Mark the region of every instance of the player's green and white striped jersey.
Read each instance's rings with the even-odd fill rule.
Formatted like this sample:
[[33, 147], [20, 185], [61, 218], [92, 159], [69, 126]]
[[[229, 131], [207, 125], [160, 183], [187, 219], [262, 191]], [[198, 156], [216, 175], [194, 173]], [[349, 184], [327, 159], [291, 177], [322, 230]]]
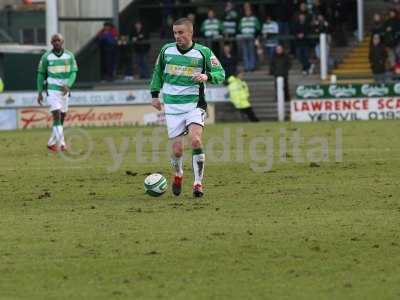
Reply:
[[61, 93], [62, 86], [67, 85], [73, 73], [77, 72], [78, 70], [77, 64], [73, 53], [65, 49], [60, 55], [56, 55], [53, 51], [48, 51], [42, 56], [38, 66], [38, 73], [41, 73], [45, 75], [45, 79], [47, 82], [47, 89], [48, 93], [60, 94]]
[[205, 96], [205, 83], [196, 83], [193, 79], [194, 74], [202, 73], [208, 75], [208, 82], [214, 84], [222, 84], [225, 78], [225, 73], [219, 61], [209, 48], [196, 43], [189, 49], [185, 50], [179, 49], [175, 43], [165, 45], [162, 49], [157, 59], [150, 86], [153, 99], [157, 97], [162, 88], [163, 100], [166, 114], [179, 114], [188, 112], [198, 107], [206, 107]]

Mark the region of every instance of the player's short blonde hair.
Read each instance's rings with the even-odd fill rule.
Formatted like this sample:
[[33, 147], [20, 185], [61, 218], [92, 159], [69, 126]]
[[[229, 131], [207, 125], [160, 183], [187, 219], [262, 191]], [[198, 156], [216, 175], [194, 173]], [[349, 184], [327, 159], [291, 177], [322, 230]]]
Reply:
[[181, 18], [177, 20], [173, 23], [173, 26], [178, 25], [184, 25], [188, 27], [193, 31], [193, 23], [190, 19], [186, 18]]

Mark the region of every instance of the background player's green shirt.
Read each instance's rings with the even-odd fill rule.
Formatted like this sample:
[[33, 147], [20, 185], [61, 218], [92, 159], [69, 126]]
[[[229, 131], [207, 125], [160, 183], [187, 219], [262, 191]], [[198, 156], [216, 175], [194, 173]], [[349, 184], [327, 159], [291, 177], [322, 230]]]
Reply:
[[205, 95], [205, 83], [198, 83], [193, 80], [193, 76], [198, 73], [208, 74], [208, 82], [214, 84], [220, 84], [224, 82], [225, 77], [225, 73], [219, 61], [209, 48], [199, 44], [193, 43], [192, 47], [186, 50], [179, 49], [175, 43], [171, 43], [166, 45], [162, 48], [155, 65], [151, 82], [150, 88], [153, 98], [157, 96], [162, 88], [163, 94], [163, 99], [166, 114], [178, 114], [185, 113], [194, 109], [197, 107], [206, 108]]
[[73, 53], [67, 50], [63, 50], [63, 52], [58, 55], [52, 51], [48, 51], [43, 54], [39, 63], [38, 68], [37, 88], [39, 92], [43, 91], [43, 81], [46, 80], [47, 82], [47, 92], [61, 91], [62, 86], [66, 85], [71, 88], [76, 78], [76, 72], [78, 71], [78, 67]]

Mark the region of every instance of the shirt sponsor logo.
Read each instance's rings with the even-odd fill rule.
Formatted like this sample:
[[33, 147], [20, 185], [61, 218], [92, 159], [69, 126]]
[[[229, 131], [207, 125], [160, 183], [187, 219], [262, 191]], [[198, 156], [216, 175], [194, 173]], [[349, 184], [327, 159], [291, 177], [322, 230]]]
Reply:
[[199, 68], [183, 66], [167, 64], [166, 67], [166, 73], [169, 74], [177, 76], [186, 76], [190, 77], [197, 73], [201, 72], [201, 70]]
[[71, 66], [69, 65], [62, 65], [60, 66], [50, 66], [48, 69], [49, 72], [54, 73], [67, 73], [71, 71]]

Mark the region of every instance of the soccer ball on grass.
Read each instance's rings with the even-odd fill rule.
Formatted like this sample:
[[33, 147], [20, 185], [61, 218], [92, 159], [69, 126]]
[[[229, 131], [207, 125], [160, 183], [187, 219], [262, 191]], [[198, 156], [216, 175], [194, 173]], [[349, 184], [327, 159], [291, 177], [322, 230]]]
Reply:
[[145, 178], [144, 183], [145, 192], [151, 196], [156, 197], [160, 196], [166, 191], [168, 186], [166, 178], [162, 175], [158, 173], [154, 173], [152, 174], [151, 174]]

